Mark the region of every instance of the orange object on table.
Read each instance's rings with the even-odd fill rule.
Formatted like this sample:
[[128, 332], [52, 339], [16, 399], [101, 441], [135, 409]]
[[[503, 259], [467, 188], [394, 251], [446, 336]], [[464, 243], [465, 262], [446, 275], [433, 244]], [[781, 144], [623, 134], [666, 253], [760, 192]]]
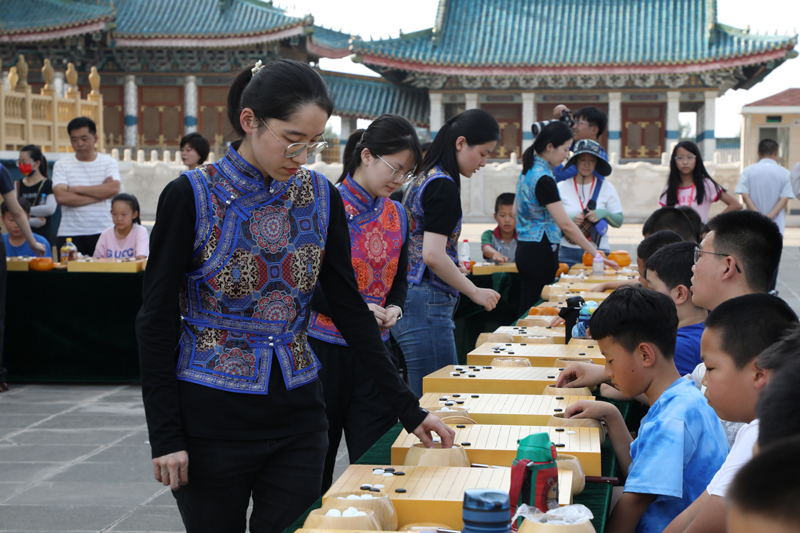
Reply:
[[616, 250], [609, 253], [609, 259], [614, 261], [621, 267], [628, 267], [631, 263], [631, 257], [628, 251], [622, 250]]
[[29, 261], [29, 269], [35, 271], [51, 271], [54, 267], [54, 262], [51, 258], [47, 257], [35, 257]]
[[557, 276], [561, 276], [563, 274], [568, 274], [569, 272], [569, 266], [565, 263], [559, 263], [559, 267], [556, 274]]
[[[587, 252], [585, 252], [582, 259], [582, 263], [586, 266], [592, 266], [593, 264], [593, 256], [592, 256]], [[602, 250], [598, 250], [602, 257], [606, 258], [605, 254]]]
[[532, 307], [529, 312], [529, 316], [554, 316], [558, 315], [559, 309], [551, 307]]

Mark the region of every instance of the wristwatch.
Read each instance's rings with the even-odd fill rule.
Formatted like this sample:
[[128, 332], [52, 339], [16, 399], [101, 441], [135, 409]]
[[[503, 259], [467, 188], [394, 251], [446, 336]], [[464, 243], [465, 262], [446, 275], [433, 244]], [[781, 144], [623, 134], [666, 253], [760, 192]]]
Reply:
[[403, 310], [398, 305], [392, 304], [387, 306], [386, 305], [386, 309], [391, 308], [393, 307], [398, 309], [400, 314], [399, 315], [397, 319], [398, 320], [400, 320], [403, 316]]

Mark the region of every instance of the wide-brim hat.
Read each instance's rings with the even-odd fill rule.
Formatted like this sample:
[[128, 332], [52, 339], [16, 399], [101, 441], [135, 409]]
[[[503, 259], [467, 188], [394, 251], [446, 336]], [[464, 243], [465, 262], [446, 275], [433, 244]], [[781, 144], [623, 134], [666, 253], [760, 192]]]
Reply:
[[577, 142], [574, 147], [574, 152], [564, 166], [565, 169], [570, 166], [577, 164], [577, 157], [582, 154], [589, 154], [595, 156], [597, 160], [595, 171], [603, 176], [607, 176], [611, 174], [612, 170], [610, 165], [604, 156], [601, 145], [595, 141], [583, 139]]

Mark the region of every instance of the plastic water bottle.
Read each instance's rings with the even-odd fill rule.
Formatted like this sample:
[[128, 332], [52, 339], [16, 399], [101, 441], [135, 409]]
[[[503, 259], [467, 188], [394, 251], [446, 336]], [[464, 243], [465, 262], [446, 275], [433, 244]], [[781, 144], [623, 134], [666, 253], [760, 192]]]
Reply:
[[604, 275], [604, 268], [603, 257], [598, 250], [593, 259], [592, 270], [592, 275]]
[[469, 244], [468, 239], [464, 239], [459, 245], [458, 254], [459, 252], [459, 260], [464, 267], [469, 269], [470, 263], [470, 248]]
[[511, 529], [509, 495], [501, 490], [491, 489], [470, 489], [465, 491], [463, 503], [462, 517], [464, 526], [461, 533], [510, 533]]

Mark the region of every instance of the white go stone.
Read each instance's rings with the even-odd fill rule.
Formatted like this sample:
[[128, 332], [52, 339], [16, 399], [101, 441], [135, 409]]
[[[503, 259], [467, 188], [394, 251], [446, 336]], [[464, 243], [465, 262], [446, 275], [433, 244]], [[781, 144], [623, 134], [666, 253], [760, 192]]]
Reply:
[[341, 517], [342, 516], [342, 512], [336, 509], [330, 509], [326, 514], [325, 516], [337, 517]]
[[382, 474], [383, 477], [393, 477], [394, 474], [390, 472], [387, 472]]
[[572, 435], [576, 434], [576, 432], [574, 431], [568, 431], [565, 433]]
[[374, 469], [373, 472], [374, 475], [380, 475], [384, 473], [384, 470], [379, 468], [378, 469]]
[[360, 497], [360, 499], [373, 499], [373, 496], [370, 494], [362, 494]]
[[351, 494], [347, 496], [346, 499], [351, 500], [356, 499], [354, 500], [360, 499], [359, 495]]
[[377, 484], [373, 486], [375, 487], [373, 488], [382, 489], [386, 487], [382, 484]]
[[359, 511], [354, 507], [351, 507], [341, 513], [342, 518], [343, 517], [349, 517], [358, 516]]

